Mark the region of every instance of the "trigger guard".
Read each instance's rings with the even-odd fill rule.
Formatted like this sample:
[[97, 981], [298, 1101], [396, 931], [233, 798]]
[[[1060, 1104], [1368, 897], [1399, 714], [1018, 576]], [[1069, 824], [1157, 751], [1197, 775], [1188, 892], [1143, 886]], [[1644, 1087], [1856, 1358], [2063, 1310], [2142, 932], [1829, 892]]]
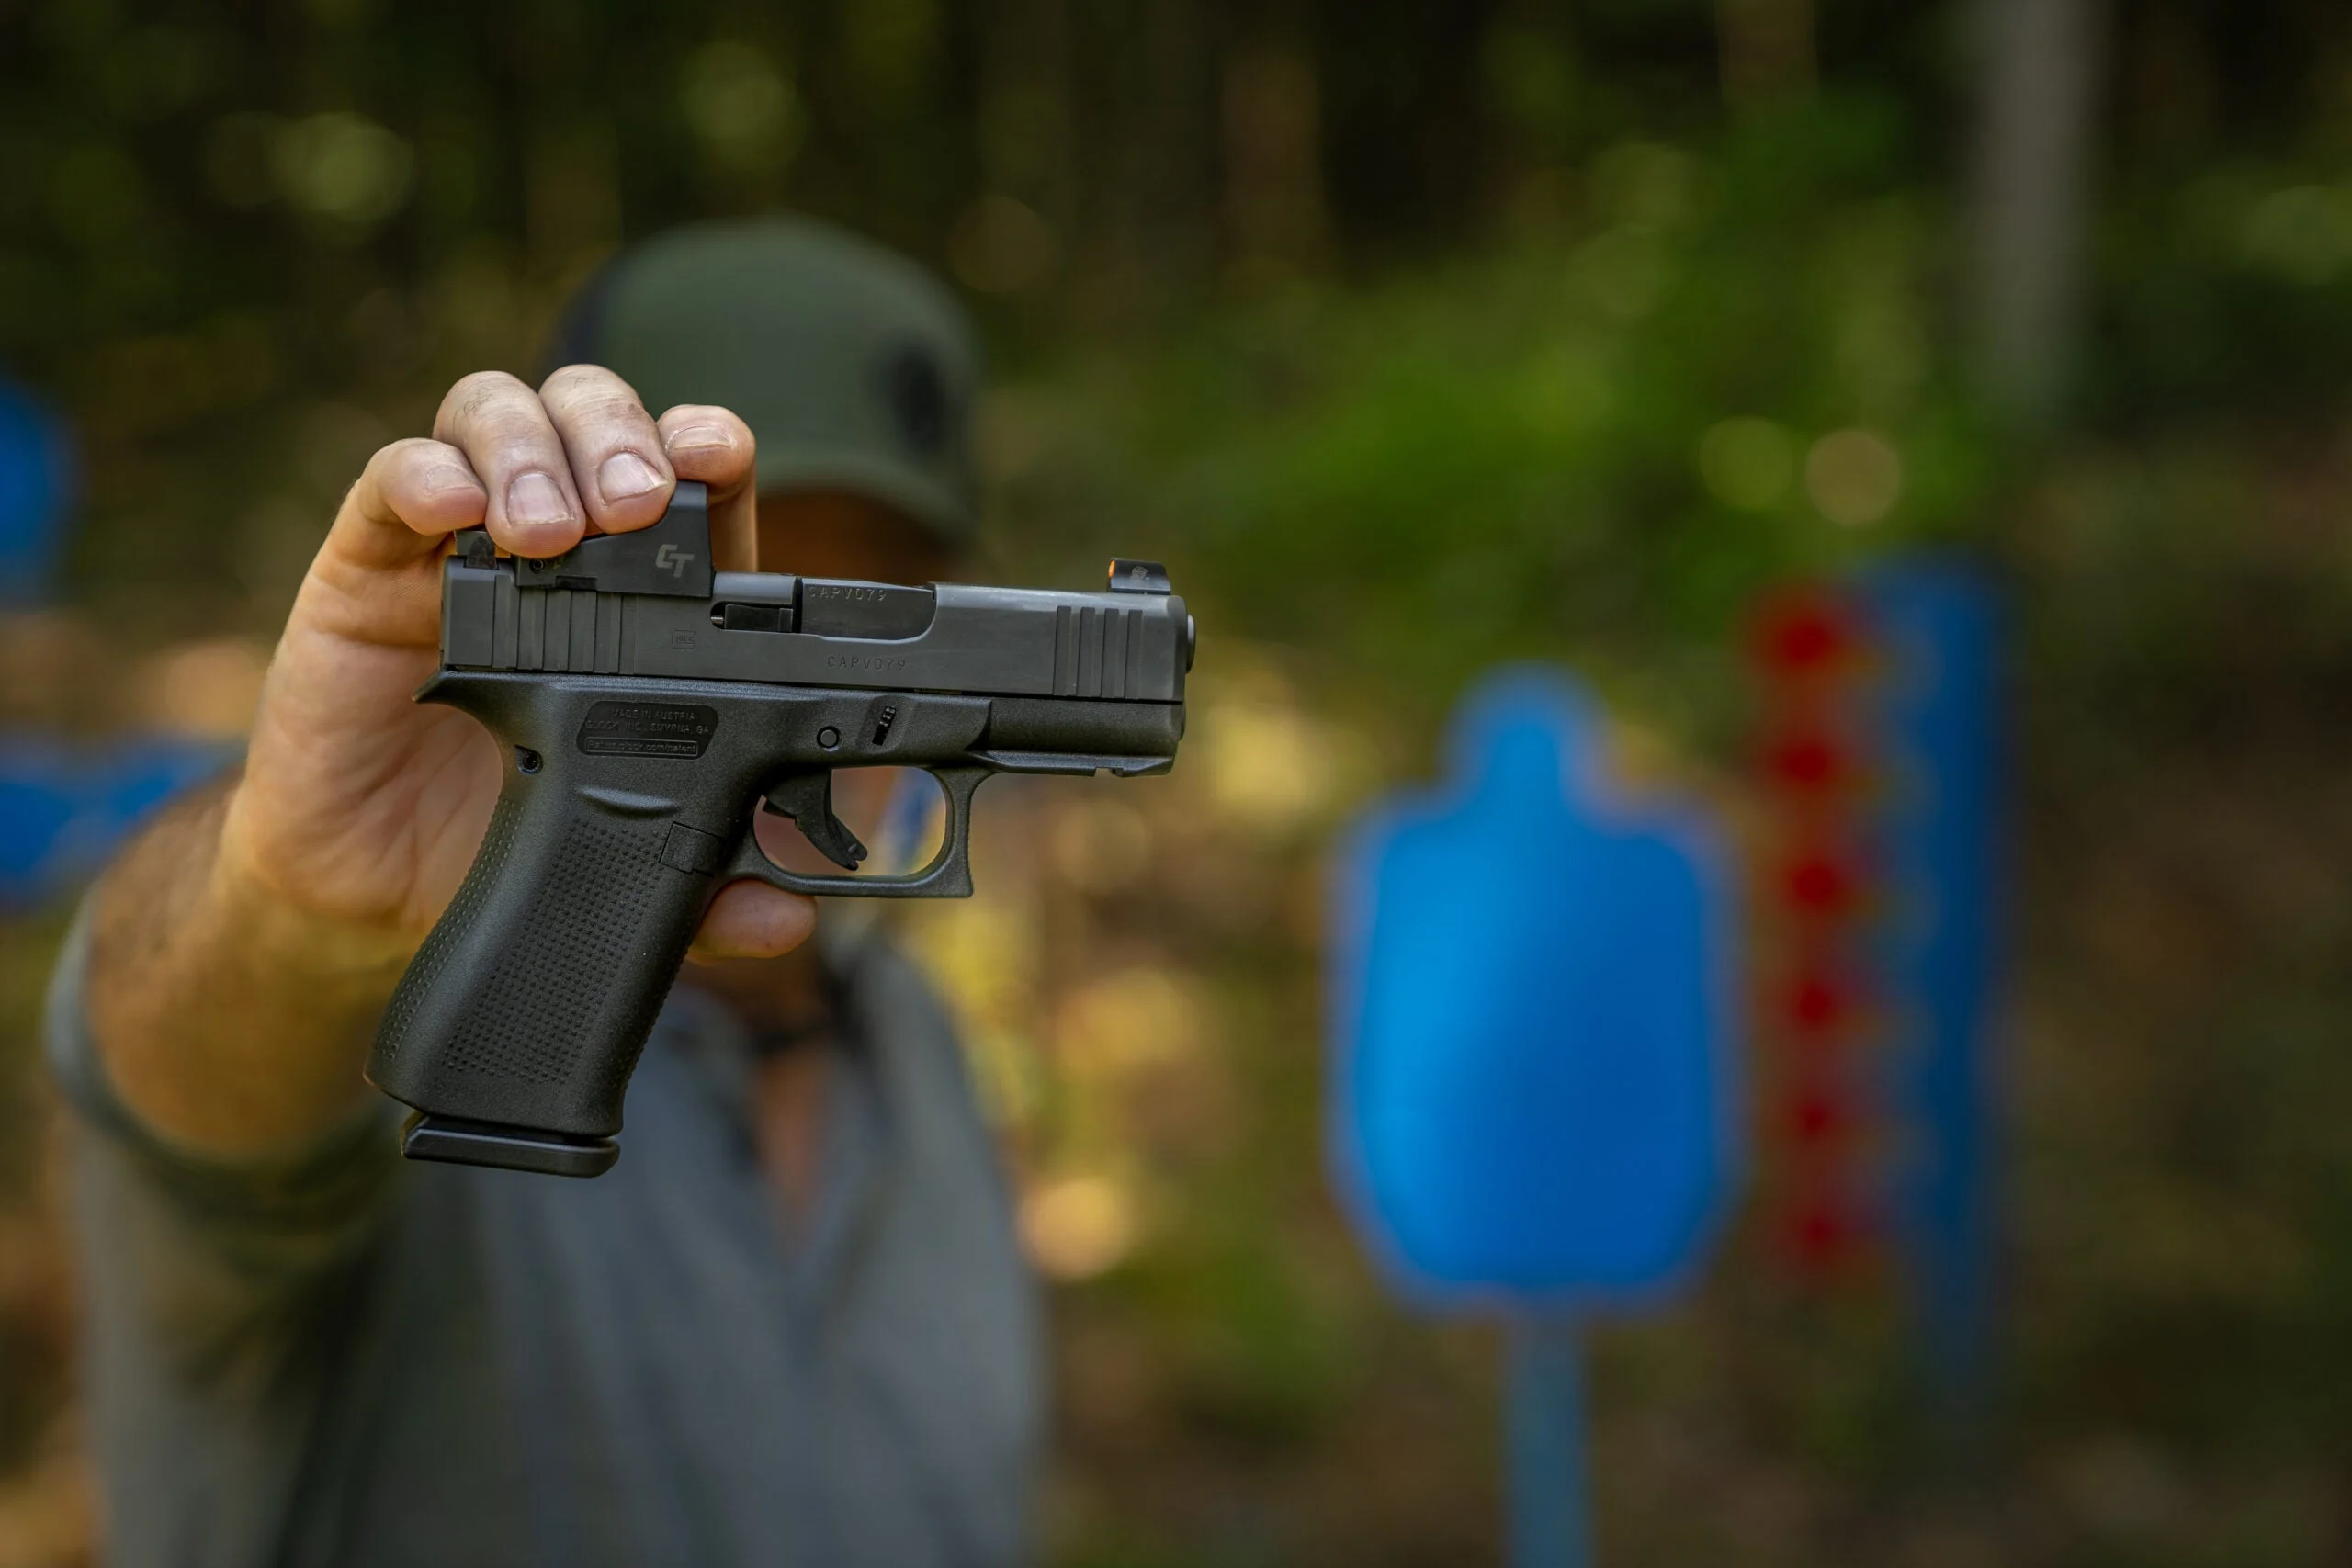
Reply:
[[947, 797], [947, 819], [941, 847], [927, 865], [909, 874], [870, 876], [804, 874], [777, 866], [759, 846], [756, 833], [746, 828], [733, 859], [713, 881], [714, 893], [734, 881], [750, 879], [800, 895], [875, 897], [964, 897], [973, 894], [968, 852], [971, 799], [978, 787], [994, 771], [984, 767], [925, 769], [940, 784]]

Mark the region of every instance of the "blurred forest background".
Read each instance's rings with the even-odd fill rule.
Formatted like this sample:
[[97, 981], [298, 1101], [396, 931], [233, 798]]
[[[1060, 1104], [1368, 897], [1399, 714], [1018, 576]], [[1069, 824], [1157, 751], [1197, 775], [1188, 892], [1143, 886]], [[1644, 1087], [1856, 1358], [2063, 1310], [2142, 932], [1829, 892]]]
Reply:
[[[1500, 1505], [1494, 1335], [1416, 1322], [1385, 1301], [1338, 1218], [1322, 1174], [1317, 951], [1325, 830], [1372, 788], [1430, 766], [1432, 731], [1468, 675], [1500, 656], [1566, 660], [1620, 705], [1632, 761], [1725, 788], [1743, 768], [1740, 626], [1768, 584], [1917, 540], [1967, 543], [1999, 564], [2017, 603], [2021, 965], [2007, 1056], [2009, 1354], [1995, 1437], [1967, 1463], [1939, 1454], [1911, 1406], [1889, 1292], [1796, 1290], [1743, 1233], [1688, 1303], [1597, 1335], [1595, 1478], [1603, 1556], [1628, 1563], [2303, 1564], [2352, 1558], [2352, 13], [2313, 1], [1451, 0], [1446, 5], [1215, 0], [0, 0], [0, 366], [71, 412], [84, 471], [64, 607], [0, 619], [0, 717], [71, 728], [237, 728], [268, 637], [341, 491], [375, 445], [423, 428], [449, 380], [486, 365], [529, 372], [556, 303], [620, 243], [682, 219], [793, 208], [837, 218], [940, 267], [982, 311], [999, 371], [981, 417], [994, 542], [974, 572], [1081, 585], [1111, 550], [1166, 557], [1205, 627], [1190, 746], [1172, 778], [1122, 790], [1011, 792], [979, 851], [983, 897], [911, 922], [959, 1000], [1024, 1175], [1024, 1227], [1056, 1289], [1060, 1423], [1049, 1535], [1066, 1568], [1491, 1561]], [[32, 1019], [62, 908], [0, 929], [0, 1566], [78, 1564], [91, 1551]]]

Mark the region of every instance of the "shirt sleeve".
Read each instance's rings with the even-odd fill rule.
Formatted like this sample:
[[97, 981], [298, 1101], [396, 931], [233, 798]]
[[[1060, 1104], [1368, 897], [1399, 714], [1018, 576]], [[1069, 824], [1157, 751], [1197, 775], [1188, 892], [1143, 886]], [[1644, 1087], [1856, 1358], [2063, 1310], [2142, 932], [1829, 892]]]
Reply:
[[383, 1221], [399, 1174], [393, 1105], [376, 1097], [343, 1123], [300, 1146], [250, 1158], [225, 1159], [178, 1147], [141, 1122], [116, 1093], [89, 1036], [85, 999], [89, 953], [87, 907], [65, 942], [48, 994], [44, 1033], [51, 1070], [73, 1112], [75, 1222], [96, 1356], [107, 1359], [110, 1337], [139, 1338], [140, 1359], [198, 1387], [267, 1384], [316, 1333], [324, 1299], [345, 1285]]

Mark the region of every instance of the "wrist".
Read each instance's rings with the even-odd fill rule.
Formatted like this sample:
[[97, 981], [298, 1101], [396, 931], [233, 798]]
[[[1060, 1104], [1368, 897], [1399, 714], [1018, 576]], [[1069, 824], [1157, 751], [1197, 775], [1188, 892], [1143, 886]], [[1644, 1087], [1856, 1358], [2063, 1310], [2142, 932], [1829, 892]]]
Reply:
[[252, 835], [244, 829], [245, 787], [241, 780], [225, 801], [209, 874], [202, 882], [206, 923], [246, 955], [246, 969], [280, 976], [311, 987], [321, 1001], [345, 1000], [363, 1007], [381, 1004], [417, 947], [417, 939], [392, 918], [370, 919], [338, 909], [255, 851]]

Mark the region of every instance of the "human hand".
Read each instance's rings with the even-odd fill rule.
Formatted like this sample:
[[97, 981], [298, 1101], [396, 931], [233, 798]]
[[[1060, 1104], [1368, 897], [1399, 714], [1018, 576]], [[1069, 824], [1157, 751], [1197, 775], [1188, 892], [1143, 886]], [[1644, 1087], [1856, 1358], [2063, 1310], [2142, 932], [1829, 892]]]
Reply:
[[[450, 532], [484, 525], [498, 546], [520, 557], [555, 558], [590, 533], [626, 533], [658, 521], [679, 478], [708, 485], [715, 565], [725, 570], [754, 567], [753, 436], [741, 421], [723, 408], [686, 405], [652, 419], [626, 383], [605, 368], [577, 365], [555, 372], [537, 391], [500, 372], [471, 375], [450, 389], [429, 437], [398, 441], [378, 451], [346, 497], [301, 586], [265, 685], [244, 774], [223, 816], [218, 871], [297, 913], [331, 921], [348, 942], [379, 942], [404, 960], [453, 897], [474, 856], [500, 787], [503, 761], [493, 739], [469, 716], [411, 698], [438, 665], [441, 559]], [[748, 881], [728, 888], [714, 902], [695, 943], [703, 955], [766, 956], [794, 947], [814, 925], [811, 901]]]

